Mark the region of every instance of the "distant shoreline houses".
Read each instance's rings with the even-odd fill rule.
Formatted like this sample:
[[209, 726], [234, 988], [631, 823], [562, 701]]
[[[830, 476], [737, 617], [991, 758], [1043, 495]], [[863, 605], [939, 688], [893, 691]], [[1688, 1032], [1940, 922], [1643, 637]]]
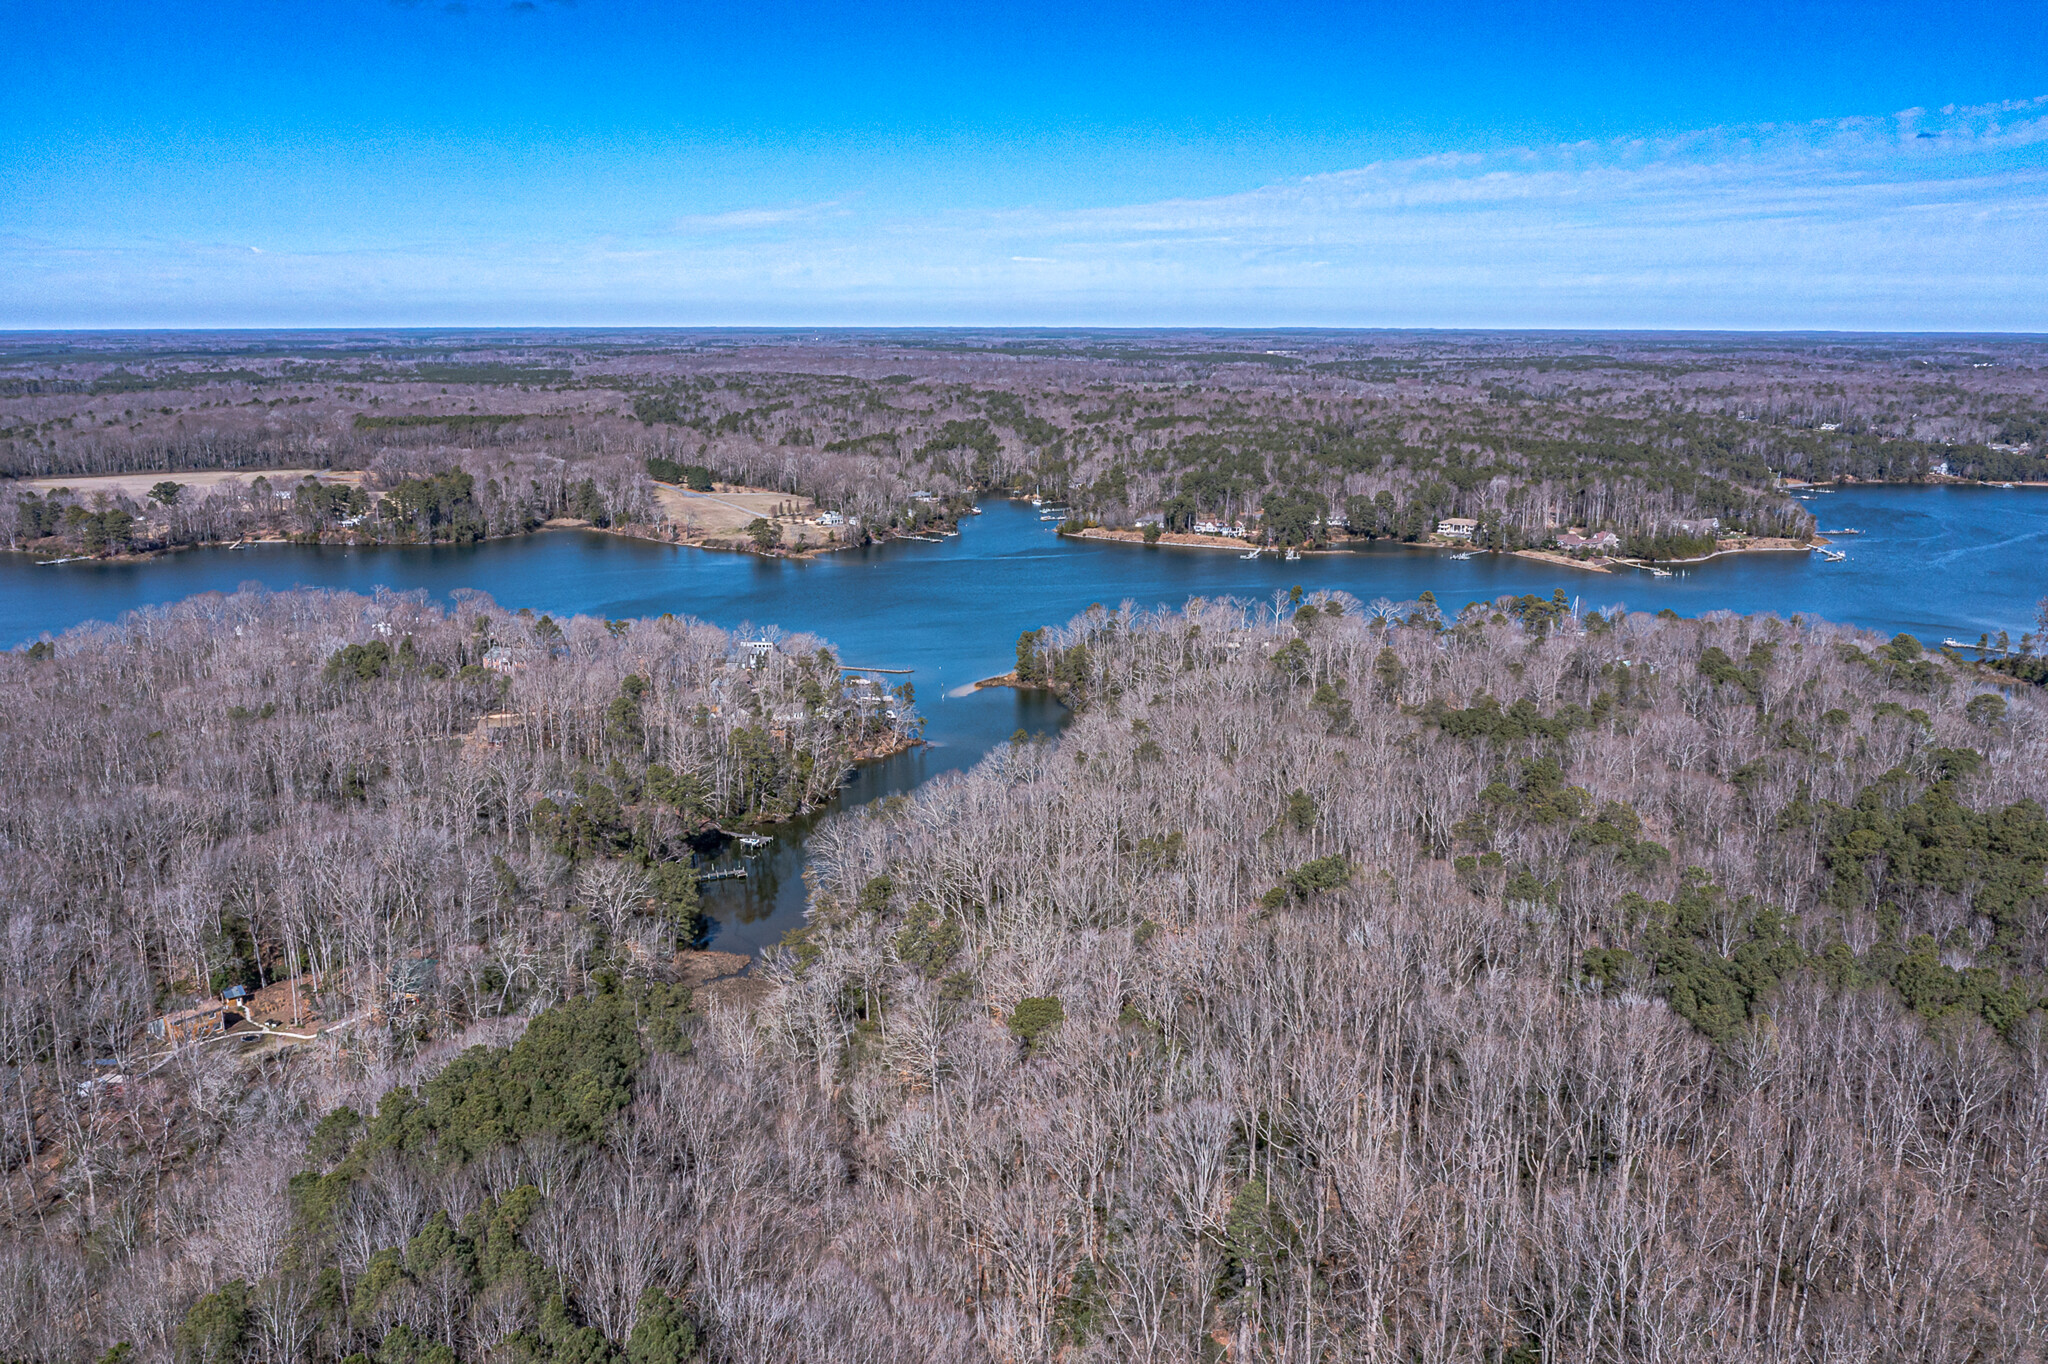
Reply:
[[[1623, 539], [1617, 531], [1604, 529], [1589, 531], [1580, 525], [1552, 532], [1544, 542], [1553, 543], [1558, 550], [1569, 552], [1617, 553], [1623, 548]], [[1478, 539], [1480, 519], [1471, 517], [1449, 517], [1436, 522], [1435, 535], [1441, 540], [1470, 543]], [[1718, 517], [1673, 520], [1664, 528], [1670, 533], [1701, 537], [1717, 537], [1722, 531]]]
[[[1560, 552], [1614, 557], [1624, 552], [1624, 536], [1616, 530], [1572, 526], [1548, 528], [1532, 540], [1515, 540], [1519, 545]], [[1686, 536], [1718, 540], [1732, 533], [1740, 540], [1741, 532], [1727, 532], [1718, 517], [1677, 518], [1657, 524], [1652, 530], [1655, 536]], [[1485, 522], [1476, 516], [1451, 516], [1423, 523], [1434, 527], [1428, 539], [1455, 544], [1478, 544]], [[1242, 519], [1230, 521], [1209, 517], [1191, 520], [1186, 532], [1199, 536], [1245, 540], [1260, 536], [1261, 522]], [[1139, 516], [1134, 524], [1140, 529], [1165, 530], [1165, 518], [1157, 513]], [[1485, 537], [1496, 548], [1504, 548], [1489, 529]], [[1328, 523], [1332, 528], [1340, 524], [1355, 537], [1361, 534], [1346, 523]]]

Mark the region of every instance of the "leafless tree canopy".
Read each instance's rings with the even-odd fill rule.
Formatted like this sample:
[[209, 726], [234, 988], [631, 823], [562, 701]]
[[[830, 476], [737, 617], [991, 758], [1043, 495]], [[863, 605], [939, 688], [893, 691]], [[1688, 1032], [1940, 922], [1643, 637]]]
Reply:
[[[688, 822], [805, 800], [869, 734], [812, 640], [785, 640], [758, 669], [720, 632], [682, 621], [540, 625], [473, 600], [444, 615], [409, 599], [290, 594], [201, 600], [3, 660], [7, 954], [0, 1020], [11, 1242], [0, 1248], [0, 1355], [84, 1360], [123, 1340], [142, 1358], [654, 1360], [2018, 1360], [2044, 1357], [2048, 1039], [2042, 1033], [2048, 714], [2040, 693], [1913, 647], [1803, 620], [1583, 615], [1527, 598], [1441, 620], [1432, 607], [1329, 596], [1093, 612], [1037, 637], [1026, 658], [1078, 708], [1062, 738], [1001, 747], [975, 770], [827, 822], [813, 837], [812, 922], [735, 989], [682, 994], [642, 940]], [[367, 1018], [314, 1044], [145, 1046], [143, 1023], [227, 970], [303, 980], [327, 1018]], [[525, 650], [508, 686], [469, 672], [483, 641]]]
[[[1797, 536], [1813, 529], [1804, 507], [1773, 488], [1774, 478], [2048, 480], [2048, 349], [2025, 339], [1649, 337], [1184, 333], [1021, 338], [1005, 334], [650, 335], [630, 338], [567, 332], [420, 339], [366, 334], [314, 343], [97, 338], [0, 346], [0, 477], [245, 470], [251, 484], [164, 507], [83, 493], [40, 508], [0, 497], [0, 532], [12, 543], [96, 549], [109, 535], [80, 521], [110, 509], [136, 518], [113, 541], [145, 548], [272, 530], [345, 539], [440, 539], [513, 534], [560, 515], [662, 536], [677, 530], [646, 479], [647, 460], [702, 466], [723, 479], [809, 497], [879, 530], [917, 515], [916, 491], [946, 499], [1001, 489], [1043, 493], [1106, 525], [1246, 520], [1291, 541], [1339, 532], [1415, 538], [1452, 514], [1479, 520], [1482, 541], [1503, 548], [1546, 544], [1567, 527], [1604, 528], [1643, 542], [1715, 519], [1721, 530]], [[367, 469], [369, 491], [397, 494], [366, 518], [343, 497], [253, 485], [260, 469]]]

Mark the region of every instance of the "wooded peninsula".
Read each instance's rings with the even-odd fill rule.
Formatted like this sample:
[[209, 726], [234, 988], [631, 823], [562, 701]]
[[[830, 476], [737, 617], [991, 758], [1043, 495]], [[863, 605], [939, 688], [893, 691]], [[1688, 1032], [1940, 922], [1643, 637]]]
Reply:
[[850, 681], [824, 639], [734, 636], [689, 620], [549, 620], [490, 603], [297, 591], [198, 598], [0, 656], [0, 877], [7, 919], [0, 975], [0, 1355], [47, 1360], [973, 1361], [2034, 1359], [2048, 1343], [2048, 699], [2038, 687], [1918, 645], [1802, 618], [1583, 613], [1533, 596], [1440, 611], [1323, 593], [1086, 614], [1019, 640], [1017, 682], [1056, 689], [1075, 715], [1058, 737], [1019, 735], [972, 770], [822, 822], [812, 835], [810, 922], [741, 978], [705, 984], [691, 948], [701, 841], [816, 807], [856, 757], [915, 737], [912, 698]]

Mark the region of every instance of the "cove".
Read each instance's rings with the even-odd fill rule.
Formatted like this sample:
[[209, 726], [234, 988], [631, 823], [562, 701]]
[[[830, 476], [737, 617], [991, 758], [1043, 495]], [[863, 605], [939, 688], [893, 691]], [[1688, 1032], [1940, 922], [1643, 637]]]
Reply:
[[2036, 602], [2048, 592], [2048, 490], [1871, 486], [1811, 495], [1822, 529], [1856, 527], [1864, 534], [1837, 539], [1848, 561], [1826, 565], [1804, 554], [1730, 555], [1660, 579], [1634, 570], [1601, 575], [1503, 555], [1453, 561], [1446, 553], [1380, 544], [1293, 561], [1243, 561], [1230, 552], [1060, 540], [1028, 505], [992, 500], [945, 542], [904, 541], [797, 562], [706, 552], [574, 530], [461, 547], [256, 546], [242, 551], [200, 550], [132, 564], [37, 565], [22, 555], [0, 553], [0, 646], [13, 647], [83, 622], [243, 584], [425, 592], [437, 600], [471, 587], [510, 607], [617, 618], [686, 613], [728, 628], [772, 627], [821, 635], [851, 664], [909, 669], [930, 746], [866, 767], [831, 808], [781, 829], [773, 847], [749, 859], [750, 879], [706, 886], [715, 948], [754, 953], [803, 921], [802, 833], [830, 810], [909, 790], [941, 773], [969, 766], [1016, 731], [1054, 732], [1064, 712], [1047, 697], [1001, 689], [968, 691], [973, 680], [1010, 670], [1020, 631], [1066, 621], [1093, 603], [1179, 606], [1191, 595], [1268, 599], [1294, 585], [1404, 601], [1430, 589], [1448, 611], [1505, 593], [1550, 595], [1558, 587], [1590, 608], [1807, 614], [1927, 640], [2032, 629]]

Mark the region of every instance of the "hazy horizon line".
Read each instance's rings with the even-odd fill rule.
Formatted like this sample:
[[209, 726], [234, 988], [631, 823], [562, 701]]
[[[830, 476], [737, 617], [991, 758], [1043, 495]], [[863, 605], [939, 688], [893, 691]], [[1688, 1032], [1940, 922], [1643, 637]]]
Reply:
[[480, 323], [376, 324], [351, 323], [74, 326], [0, 325], [0, 338], [25, 336], [382, 334], [660, 332], [796, 335], [806, 333], [917, 333], [1118, 334], [1358, 335], [1379, 334], [1570, 336], [1591, 334], [1620, 336], [1923, 337], [2048, 341], [2048, 331], [1999, 331], [1978, 329], [1689, 326], [1564, 325], [1288, 324], [1261, 325], [1178, 323], [1147, 324], [959, 323]]

